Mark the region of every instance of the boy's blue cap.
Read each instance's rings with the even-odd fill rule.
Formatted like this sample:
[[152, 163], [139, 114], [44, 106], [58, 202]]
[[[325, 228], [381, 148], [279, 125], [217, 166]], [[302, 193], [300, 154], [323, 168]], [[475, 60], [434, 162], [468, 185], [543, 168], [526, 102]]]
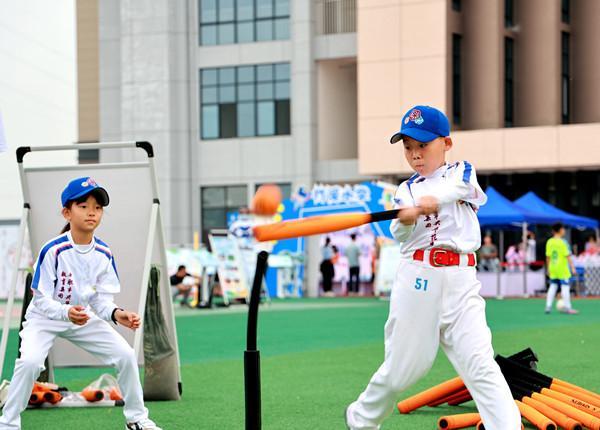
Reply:
[[434, 107], [421, 105], [417, 105], [410, 109], [404, 116], [402, 121], [401, 130], [391, 137], [390, 142], [393, 144], [403, 139], [404, 135], [410, 137], [420, 142], [428, 142], [440, 137], [446, 137], [450, 135], [450, 125], [448, 119], [444, 113]]
[[94, 192], [95, 192], [95, 196], [101, 206], [108, 206], [109, 202], [109, 196], [106, 190], [97, 184], [93, 178], [89, 177], [82, 177], [71, 180], [61, 194], [61, 201], [64, 208], [69, 201], [75, 200]]

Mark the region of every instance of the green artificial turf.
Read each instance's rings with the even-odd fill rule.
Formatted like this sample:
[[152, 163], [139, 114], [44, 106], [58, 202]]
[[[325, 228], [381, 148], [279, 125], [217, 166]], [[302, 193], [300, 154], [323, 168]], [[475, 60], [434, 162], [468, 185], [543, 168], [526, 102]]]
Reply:
[[[259, 347], [261, 351], [263, 429], [344, 429], [342, 417], [344, 408], [360, 394], [383, 358], [383, 325], [387, 316], [388, 302], [373, 299], [306, 299], [294, 301], [277, 301], [269, 306], [262, 306], [259, 318]], [[212, 311], [178, 310], [177, 323], [182, 366], [183, 398], [176, 402], [147, 402], [152, 418], [165, 429], [244, 429], [243, 353], [245, 346], [246, 312], [241, 305], [235, 309]], [[541, 372], [578, 384], [595, 391], [600, 391], [600, 375], [597, 358], [600, 352], [600, 300], [574, 300], [575, 307], [582, 311], [580, 315], [543, 314], [544, 302], [538, 299], [488, 301], [487, 312], [496, 352], [508, 355], [530, 345], [539, 355]], [[23, 414], [23, 428], [98, 429], [124, 428], [120, 408], [29, 410]], [[459, 407], [424, 408], [402, 417], [395, 411], [384, 423], [382, 429], [434, 429], [440, 415], [474, 411], [473, 403]], [[430, 373], [403, 394], [403, 398], [456, 375], [444, 355], [440, 353]], [[96, 377], [98, 370], [82, 369], [56, 369], [57, 383], [79, 390]], [[11, 373], [16, 346], [16, 332], [12, 332], [5, 371]]]

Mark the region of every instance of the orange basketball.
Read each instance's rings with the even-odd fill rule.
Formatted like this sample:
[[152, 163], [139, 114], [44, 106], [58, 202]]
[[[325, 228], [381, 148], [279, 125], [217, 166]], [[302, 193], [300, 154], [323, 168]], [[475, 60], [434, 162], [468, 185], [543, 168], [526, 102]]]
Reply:
[[252, 212], [257, 215], [268, 216], [276, 214], [279, 206], [282, 200], [282, 194], [280, 189], [277, 185], [271, 184], [267, 184], [265, 185], [261, 185], [256, 192], [252, 200], [251, 207]]

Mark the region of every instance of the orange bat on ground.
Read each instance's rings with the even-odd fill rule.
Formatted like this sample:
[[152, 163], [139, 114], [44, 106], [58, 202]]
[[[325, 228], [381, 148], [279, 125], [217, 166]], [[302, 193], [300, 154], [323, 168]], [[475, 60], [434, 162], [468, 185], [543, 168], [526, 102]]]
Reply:
[[405, 414], [435, 401], [448, 395], [464, 388], [464, 383], [460, 377], [456, 377], [454, 378], [399, 402], [397, 405], [399, 412]]
[[520, 400], [524, 403], [534, 408], [549, 418], [557, 424], [561, 428], [568, 430], [583, 430], [582, 424], [576, 421], [564, 414], [539, 401], [530, 397], [524, 397]]
[[427, 404], [427, 406], [431, 407], [435, 407], [441, 405], [457, 398], [463, 397], [465, 395], [469, 394], [468, 390], [466, 387], [464, 388], [449, 394], [446, 396]]
[[317, 216], [299, 219], [284, 221], [276, 223], [260, 225], [253, 228], [254, 237], [259, 241], [265, 241], [280, 240], [299, 237], [333, 232], [359, 226], [367, 223], [391, 220], [398, 216], [399, 210], [393, 210], [371, 213], [348, 213]]
[[48, 391], [44, 393], [43, 398], [44, 401], [53, 404], [55, 404], [62, 400], [62, 396], [59, 392], [55, 391]]
[[440, 417], [438, 421], [438, 430], [449, 430], [460, 429], [473, 426], [477, 424], [481, 419], [479, 413], [467, 413], [463, 414], [460, 414]]
[[44, 402], [44, 392], [42, 391], [33, 391], [30, 396], [29, 403], [31, 405], [38, 405]]
[[537, 429], [542, 430], [555, 430], [558, 428], [554, 422], [544, 415], [530, 406], [525, 404], [518, 400], [515, 400], [521, 414], [524, 417], [533, 424]]
[[86, 388], [81, 392], [82, 396], [88, 401], [93, 402], [105, 399], [104, 398], [104, 394], [103, 390]]

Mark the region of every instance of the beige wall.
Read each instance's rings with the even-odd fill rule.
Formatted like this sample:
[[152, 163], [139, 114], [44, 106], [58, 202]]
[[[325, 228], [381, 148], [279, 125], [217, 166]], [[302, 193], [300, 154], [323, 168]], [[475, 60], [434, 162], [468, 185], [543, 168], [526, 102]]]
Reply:
[[[363, 174], [377, 174], [396, 170], [399, 162], [398, 148], [388, 143], [391, 135], [399, 129], [402, 116], [414, 104], [428, 104], [447, 109], [447, 0], [359, 0], [357, 8], [358, 117], [358, 137], [359, 171]], [[376, 161], [371, 163], [373, 154], [377, 154]]]
[[504, 2], [500, 0], [464, 0], [463, 5], [463, 47], [462, 51], [463, 61], [463, 120], [460, 128], [467, 129], [481, 129], [502, 127], [504, 120], [504, 96], [503, 92], [504, 62], [503, 31], [504, 21]]
[[358, 154], [357, 143], [357, 84], [355, 59], [321, 61], [317, 62], [317, 85], [318, 145], [317, 160], [356, 159]]
[[516, 57], [515, 62], [515, 99], [514, 126], [529, 126], [552, 125], [561, 123], [560, 108], [561, 97], [560, 86], [560, 69], [561, 63], [560, 36], [560, 1], [535, 0], [515, 1], [515, 18], [518, 28], [515, 40]]
[[[455, 132], [452, 136], [454, 146], [447, 156], [448, 161], [469, 160], [480, 172], [503, 171], [520, 171], [574, 169], [597, 169], [600, 165], [600, 124], [578, 124], [573, 125], [493, 129]], [[391, 145], [393, 149], [394, 155], [393, 160], [394, 166], [385, 171], [380, 170], [379, 174], [399, 174], [406, 175], [411, 172], [404, 161], [403, 149], [402, 145]], [[382, 152], [374, 150], [362, 159], [363, 164], [375, 169], [379, 164]], [[384, 146], [388, 142], [380, 142], [379, 146]]]
[[77, 12], [76, 17], [77, 21], [77, 73], [78, 95], [78, 142], [99, 141], [99, 65], [98, 42], [98, 7], [97, 0], [77, 0], [76, 5]]
[[572, 32], [572, 92], [573, 96], [572, 113], [572, 121], [576, 123], [593, 122], [600, 122], [600, 1], [590, 0], [571, 0], [572, 16], [571, 24]]

